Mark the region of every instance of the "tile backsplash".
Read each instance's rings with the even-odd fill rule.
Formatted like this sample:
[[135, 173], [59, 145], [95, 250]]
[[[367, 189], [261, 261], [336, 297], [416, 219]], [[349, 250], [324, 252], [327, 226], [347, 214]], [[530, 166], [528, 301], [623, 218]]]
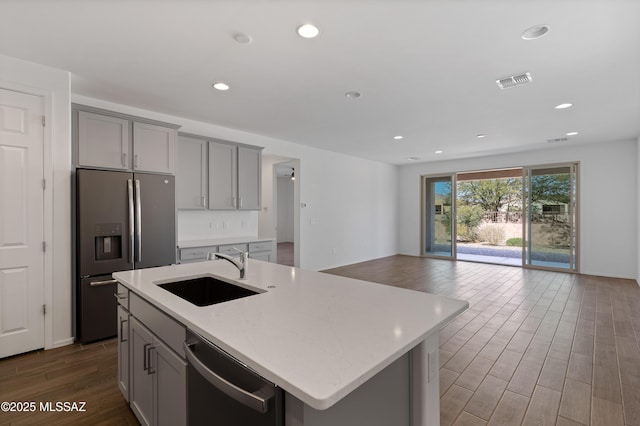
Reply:
[[178, 241], [241, 236], [258, 236], [258, 211], [226, 211], [192, 210], [178, 210], [178, 222], [177, 237]]

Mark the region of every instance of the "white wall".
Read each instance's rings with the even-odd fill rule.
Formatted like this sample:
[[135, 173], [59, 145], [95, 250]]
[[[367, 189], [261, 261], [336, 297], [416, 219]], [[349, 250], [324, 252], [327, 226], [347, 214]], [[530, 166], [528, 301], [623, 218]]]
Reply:
[[49, 249], [45, 257], [45, 302], [49, 308], [49, 316], [45, 318], [45, 347], [49, 348], [66, 345], [73, 341], [72, 334], [71, 227], [71, 197], [70, 193], [71, 159], [70, 114], [70, 77], [68, 72], [0, 55], [0, 87], [36, 94], [44, 97], [45, 108], [48, 124], [45, 128], [44, 170], [49, 189], [45, 193], [45, 236]]
[[[182, 125], [180, 131], [265, 147], [263, 154], [299, 159], [300, 170], [296, 169], [296, 177], [300, 173], [300, 201], [306, 203], [307, 207], [300, 210], [300, 268], [318, 270], [396, 254], [397, 248], [396, 243], [397, 221], [397, 167], [322, 150], [238, 130], [112, 103], [72, 94], [72, 102]], [[183, 230], [179, 229], [179, 239], [183, 239]]]
[[277, 202], [278, 206], [277, 211], [277, 242], [294, 242], [294, 182], [288, 177], [277, 177]]
[[579, 255], [580, 259], [580, 272], [585, 274], [629, 278], [636, 278], [639, 273], [637, 266], [639, 260], [638, 245], [638, 191], [639, 185], [637, 169], [639, 159], [637, 141], [620, 141], [581, 146], [575, 145], [552, 147], [540, 151], [411, 165], [401, 168], [399, 182], [401, 190], [399, 224], [399, 253], [418, 255], [420, 250], [420, 176], [432, 174], [576, 161], [580, 161], [580, 229]]

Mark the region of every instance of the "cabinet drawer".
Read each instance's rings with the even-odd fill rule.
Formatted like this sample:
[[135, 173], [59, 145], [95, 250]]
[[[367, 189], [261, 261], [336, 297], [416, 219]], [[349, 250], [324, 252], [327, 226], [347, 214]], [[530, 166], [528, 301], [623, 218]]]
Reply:
[[180, 260], [193, 260], [200, 259], [204, 260], [207, 258], [207, 254], [210, 252], [214, 253], [217, 252], [218, 248], [217, 246], [208, 246], [204, 247], [200, 247], [180, 249]]
[[230, 245], [223, 245], [219, 246], [219, 248], [218, 252], [224, 254], [233, 255], [237, 255], [239, 250], [243, 252], [249, 251], [248, 250], [248, 245], [246, 244], [234, 244]]
[[117, 291], [115, 295], [119, 305], [123, 307], [128, 310], [129, 308], [129, 291], [126, 287], [119, 283], [117, 285]]
[[182, 357], [185, 358], [183, 346], [186, 336], [186, 331], [185, 327], [134, 293], [130, 293], [130, 313], [134, 316], [173, 350]]
[[272, 249], [272, 242], [252, 242], [254, 243], [249, 243], [249, 251], [250, 253], [254, 252], [265, 251], [271, 251]]

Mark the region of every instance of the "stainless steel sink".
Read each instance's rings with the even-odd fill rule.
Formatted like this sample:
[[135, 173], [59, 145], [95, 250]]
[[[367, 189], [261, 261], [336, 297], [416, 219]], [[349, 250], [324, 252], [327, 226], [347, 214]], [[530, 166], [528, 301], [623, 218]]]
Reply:
[[242, 287], [211, 277], [206, 276], [197, 278], [160, 284], [158, 286], [187, 301], [197, 306], [208, 306], [258, 294], [258, 292]]

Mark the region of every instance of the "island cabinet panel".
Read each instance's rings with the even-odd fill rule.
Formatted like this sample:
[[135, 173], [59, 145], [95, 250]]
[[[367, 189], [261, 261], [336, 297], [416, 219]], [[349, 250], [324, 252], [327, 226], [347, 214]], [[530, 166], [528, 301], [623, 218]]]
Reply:
[[156, 339], [154, 342], [154, 348], [152, 354], [151, 365], [155, 370], [153, 374], [155, 381], [153, 388], [154, 390], [154, 402], [155, 406], [154, 415], [154, 425], [179, 426], [187, 424], [187, 363], [161, 342]]
[[118, 307], [118, 386], [126, 401], [130, 402], [129, 389], [129, 338], [130, 332], [129, 330], [130, 314], [121, 304]]
[[178, 158], [176, 176], [176, 190], [177, 208], [181, 209], [202, 210], [207, 208], [208, 191], [207, 143], [205, 140], [181, 136], [180, 135], [177, 148]]
[[182, 345], [185, 339], [185, 328], [181, 325], [133, 293], [130, 296], [131, 315], [129, 319], [129, 345], [130, 407], [142, 425], [167, 425], [176, 426], [187, 425], [187, 364], [185, 360]]
[[145, 123], [133, 122], [133, 171], [145, 171], [169, 174], [173, 174], [175, 170], [175, 142], [177, 134], [176, 130], [156, 125]]
[[405, 354], [390, 365], [332, 406], [325, 410], [317, 410], [305, 404], [290, 394], [286, 394], [285, 405], [285, 426], [351, 426], [356, 425], [379, 426], [412, 426], [411, 419], [411, 366], [409, 354]]
[[128, 169], [130, 158], [130, 143], [129, 120], [79, 110], [77, 123], [78, 147], [78, 165], [116, 169]]
[[131, 381], [130, 398], [130, 406], [140, 423], [145, 426], [151, 425], [153, 421], [153, 377], [149, 372], [149, 349], [153, 343], [153, 336], [151, 332], [138, 321], [134, 317], [130, 319], [130, 357], [131, 361], [130, 366]]

